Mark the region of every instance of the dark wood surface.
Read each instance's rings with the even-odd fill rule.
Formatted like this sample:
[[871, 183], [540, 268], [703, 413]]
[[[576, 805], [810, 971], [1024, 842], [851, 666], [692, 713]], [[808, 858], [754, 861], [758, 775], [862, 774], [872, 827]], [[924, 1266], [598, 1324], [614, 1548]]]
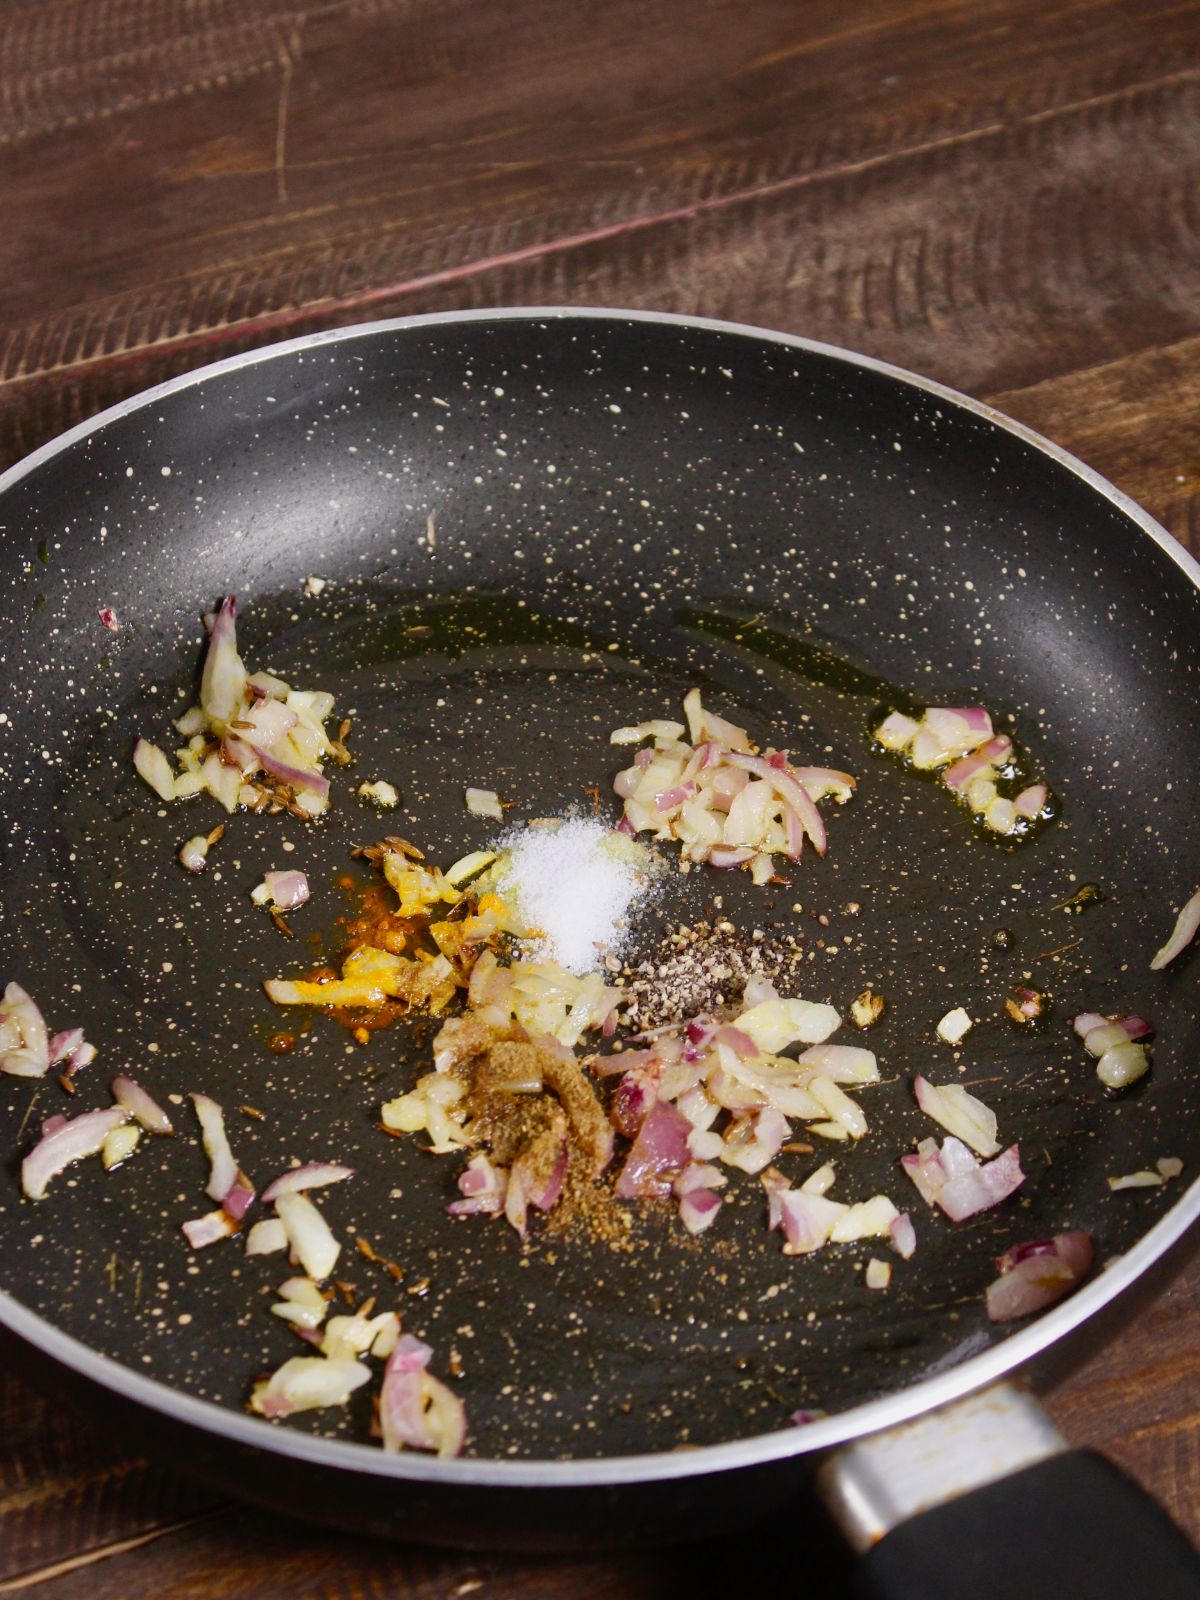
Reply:
[[[0, 0], [0, 466], [109, 403], [194, 365], [289, 334], [386, 315], [512, 303], [614, 304], [699, 313], [783, 328], [891, 359], [988, 399], [1085, 457], [1200, 550], [1200, 0], [923, 0], [258, 0]], [[815, 1579], [842, 1593], [845, 1570], [807, 1521], [681, 1552], [602, 1558], [480, 1557], [374, 1546], [227, 1505], [62, 1405], [0, 1380], [0, 1596], [246, 1596], [692, 1596]], [[1200, 1539], [1200, 1272], [1194, 1271], [1054, 1400], [1055, 1416], [1075, 1440], [1100, 1446], [1142, 1481]]]

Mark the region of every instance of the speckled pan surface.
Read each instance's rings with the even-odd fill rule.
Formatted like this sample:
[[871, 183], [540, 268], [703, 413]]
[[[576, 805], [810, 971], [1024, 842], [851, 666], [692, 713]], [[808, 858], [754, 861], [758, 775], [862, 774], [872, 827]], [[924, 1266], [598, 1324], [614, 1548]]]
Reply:
[[[295, 1352], [294, 1338], [266, 1312], [281, 1260], [245, 1261], [236, 1243], [190, 1253], [178, 1225], [203, 1210], [206, 1163], [184, 1108], [176, 1140], [151, 1142], [111, 1176], [87, 1162], [36, 1206], [19, 1199], [17, 1165], [43, 1116], [106, 1104], [109, 1078], [125, 1068], [162, 1098], [198, 1089], [266, 1116], [229, 1119], [240, 1163], [261, 1182], [294, 1158], [348, 1159], [359, 1175], [321, 1202], [347, 1246], [342, 1277], [402, 1309], [408, 1328], [462, 1359], [473, 1454], [486, 1460], [624, 1456], [746, 1439], [778, 1430], [798, 1405], [842, 1413], [991, 1349], [981, 1294], [1005, 1245], [1072, 1226], [1092, 1231], [1106, 1260], [1127, 1252], [1179, 1199], [1197, 1160], [1198, 953], [1156, 976], [1146, 966], [1200, 872], [1194, 824], [1200, 739], [1200, 598], [1186, 560], [1156, 541], [1116, 497], [974, 407], [838, 353], [716, 326], [603, 313], [436, 319], [350, 330], [195, 374], [11, 473], [2, 488], [1, 976], [25, 983], [55, 1026], [81, 1023], [102, 1051], [69, 1104], [54, 1082], [0, 1081], [2, 1284], [14, 1301], [137, 1373], [240, 1415], [252, 1377]], [[912, 1202], [921, 1244], [884, 1296], [862, 1287], [863, 1246], [788, 1261], [764, 1230], [758, 1182], [736, 1181], [716, 1229], [697, 1244], [664, 1214], [641, 1218], [631, 1254], [544, 1232], [524, 1252], [511, 1229], [445, 1218], [456, 1168], [377, 1131], [377, 1108], [424, 1069], [426, 1033], [396, 1027], [360, 1049], [322, 1018], [286, 1058], [264, 1049], [277, 1020], [260, 979], [300, 969], [346, 907], [334, 885], [354, 845], [399, 830], [442, 863], [490, 836], [461, 803], [466, 783], [498, 788], [521, 818], [582, 809], [618, 768], [609, 728], [674, 710], [692, 682], [756, 736], [859, 775], [857, 799], [831, 817], [829, 856], [803, 861], [786, 889], [755, 890], [742, 875], [674, 874], [637, 930], [640, 941], [709, 909], [715, 892], [739, 928], [803, 934], [811, 952], [804, 995], [843, 1007], [869, 982], [890, 998], [874, 1038], [886, 1081], [864, 1098], [873, 1134], [840, 1159], [839, 1194]], [[354, 724], [355, 767], [336, 777], [333, 816], [321, 826], [238, 815], [198, 881], [175, 862], [181, 840], [221, 819], [214, 803], [162, 807], [128, 763], [136, 734], [163, 741], [196, 678], [205, 609], [236, 591], [244, 657], [305, 687], [329, 689]], [[1037, 769], [1064, 799], [1062, 821], [1026, 849], [987, 848], [942, 793], [871, 757], [865, 728], [879, 696], [872, 677], [926, 700], [1010, 712]], [[932, 1127], [911, 1104], [912, 1072], [978, 1085], [1030, 1173], [1019, 1200], [957, 1228], [925, 1211], [895, 1161]], [[1066, 1023], [1079, 1008], [1144, 1012], [1158, 1027], [1152, 1076], [1121, 1100], [1108, 1099]], [[287, 942], [247, 899], [265, 867], [302, 866], [315, 890]], [[1020, 1036], [1001, 1014], [1006, 988], [1030, 977], [1055, 998], [1050, 1028]], [[1184, 1184], [1111, 1196], [1104, 1179], [1180, 1155]], [[981, 1020], [957, 1059], [932, 1034], [942, 1012], [960, 1003]], [[362, 778], [389, 778], [405, 798], [385, 824], [352, 797]], [[295, 1428], [365, 1440], [369, 1405], [297, 1422]], [[355, 1231], [406, 1267], [400, 1293], [348, 1245]], [[1052, 907], [1090, 881], [1106, 896], [1076, 916]], [[268, 1448], [282, 1431], [244, 1422]], [[865, 676], [825, 671], [829, 654]]]

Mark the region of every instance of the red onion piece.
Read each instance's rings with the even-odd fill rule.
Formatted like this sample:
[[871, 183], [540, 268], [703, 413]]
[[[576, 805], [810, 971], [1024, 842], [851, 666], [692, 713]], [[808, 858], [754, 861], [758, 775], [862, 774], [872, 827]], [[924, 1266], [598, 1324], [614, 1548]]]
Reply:
[[98, 617], [104, 627], [110, 631], [114, 632], [118, 631], [120, 625], [115, 610], [110, 606], [105, 605], [98, 608]]
[[48, 1065], [53, 1066], [71, 1057], [84, 1043], [83, 1028], [77, 1027], [57, 1033], [48, 1040]]
[[721, 1196], [706, 1187], [687, 1191], [679, 1200], [679, 1214], [685, 1228], [689, 1234], [695, 1235], [703, 1231], [713, 1223], [722, 1204]]
[[[282, 762], [259, 744], [246, 744], [245, 749], [249, 750], [264, 773], [268, 773], [296, 789], [306, 789], [309, 794], [316, 795], [324, 800], [330, 795], [330, 780], [319, 773], [311, 773], [302, 766], [294, 766], [289, 762]], [[238, 742], [227, 739], [226, 744]]]
[[791, 1188], [791, 1180], [772, 1167], [768, 1167], [760, 1176], [768, 1201], [768, 1231], [774, 1230], [782, 1225], [783, 1218], [782, 1195]]
[[222, 603], [214, 619], [201, 677], [200, 704], [211, 721], [222, 728], [235, 717], [245, 695], [246, 673], [237, 651], [236, 636], [236, 598], [230, 595]]
[[1095, 1013], [1081, 1013], [1072, 1020], [1072, 1025], [1078, 1036], [1083, 1039], [1096, 1028], [1105, 1025], [1108, 1020], [1105, 1016]]
[[790, 772], [775, 768], [767, 759], [733, 752], [727, 757], [729, 763], [767, 780], [785, 802], [795, 813], [818, 854], [824, 855], [827, 847], [827, 833], [819, 811], [804, 787]]
[[1005, 1322], [1029, 1315], [1055, 1302], [1077, 1287], [1091, 1269], [1094, 1259], [1094, 1245], [1090, 1235], [1080, 1232], [1059, 1234], [1056, 1238], [1013, 1247], [998, 1262], [1001, 1276], [988, 1287], [986, 1294], [987, 1313], [991, 1322]]
[[[971, 732], [988, 737], [992, 732], [992, 724], [989, 714], [984, 707], [947, 707], [945, 708], [930, 708], [935, 712], [942, 712], [958, 718], [965, 723]], [[926, 718], [931, 714], [927, 710]]]
[[42, 1013], [30, 995], [18, 983], [10, 982], [6, 987], [0, 1009], [0, 1071], [16, 1076], [31, 1077], [44, 1075], [50, 1066], [49, 1033]]
[[508, 1172], [504, 1167], [495, 1166], [485, 1154], [479, 1153], [472, 1157], [458, 1179], [458, 1187], [463, 1198], [447, 1205], [445, 1209], [450, 1215], [459, 1216], [475, 1214], [497, 1214], [502, 1209], [507, 1188]]
[[1177, 957], [1195, 937], [1200, 927], [1200, 890], [1197, 891], [1181, 909], [1168, 941], [1157, 951], [1150, 964], [1151, 970], [1161, 970]]
[[1041, 814], [1047, 802], [1048, 790], [1044, 783], [1038, 783], [1030, 786], [1017, 795], [1014, 804], [1017, 815], [1033, 821]]
[[40, 1130], [42, 1138], [46, 1138], [67, 1126], [68, 1119], [64, 1113], [57, 1113], [43, 1120]]
[[962, 790], [976, 777], [986, 772], [993, 765], [988, 756], [980, 751], [976, 751], [971, 754], [959, 759], [947, 768], [942, 776], [943, 783], [953, 791]]
[[616, 1183], [615, 1192], [621, 1198], [663, 1197], [670, 1193], [672, 1179], [689, 1164], [691, 1157], [687, 1142], [692, 1126], [674, 1106], [657, 1100], [643, 1122]]
[[264, 1204], [272, 1203], [282, 1194], [302, 1191], [342, 1181], [355, 1176], [355, 1169], [332, 1162], [311, 1162], [300, 1166], [289, 1169], [272, 1181], [261, 1194]]
[[660, 792], [654, 796], [654, 803], [657, 810], [664, 813], [681, 805], [696, 792], [697, 787], [694, 782], [679, 783], [673, 788]]
[[68, 1120], [42, 1138], [21, 1163], [22, 1190], [32, 1200], [42, 1200], [51, 1180], [76, 1161], [99, 1152], [105, 1139], [112, 1130], [128, 1121], [128, 1113], [120, 1106], [89, 1112]]
[[203, 1248], [222, 1239], [233, 1235], [240, 1231], [241, 1223], [226, 1212], [222, 1207], [199, 1218], [193, 1219], [181, 1225], [190, 1246], [194, 1249]]
[[935, 1140], [923, 1140], [915, 1152], [901, 1157], [901, 1165], [926, 1200], [939, 1206], [952, 1220], [959, 1221], [995, 1206], [1014, 1192], [1024, 1181], [1025, 1175], [1020, 1167], [1018, 1146], [1011, 1146], [991, 1161], [981, 1165], [966, 1145], [953, 1136], [947, 1136], [939, 1152]]
[[825, 1244], [838, 1217], [847, 1209], [844, 1205], [800, 1189], [790, 1189], [778, 1195], [787, 1253], [798, 1254], [809, 1253]]
[[222, 1200], [222, 1209], [236, 1221], [241, 1222], [255, 1198], [255, 1191], [246, 1176], [239, 1170], [234, 1182]]
[[757, 1059], [761, 1053], [758, 1046], [749, 1034], [732, 1024], [725, 1024], [716, 1031], [713, 1037], [715, 1043], [727, 1045], [741, 1060], [750, 1060]]
[[170, 1135], [175, 1131], [167, 1114], [140, 1085], [127, 1076], [119, 1075], [112, 1080], [111, 1091], [116, 1102], [121, 1106], [149, 1132], [160, 1135]]
[[1139, 1041], [1152, 1036], [1154, 1032], [1153, 1025], [1146, 1019], [1136, 1016], [1127, 1016], [1119, 1019], [1119, 1024], [1125, 1031], [1132, 1041]]
[[615, 831], [630, 837], [636, 836], [636, 831], [626, 816], [622, 816], [618, 823]]
[[627, 1072], [618, 1085], [611, 1104], [610, 1115], [613, 1124], [622, 1135], [633, 1140], [657, 1100], [657, 1088], [655, 1082], [642, 1069], [634, 1068]]
[[284, 911], [295, 909], [306, 902], [311, 895], [306, 874], [297, 870], [288, 871], [267, 871], [264, 875], [264, 881], [271, 899], [279, 910]]

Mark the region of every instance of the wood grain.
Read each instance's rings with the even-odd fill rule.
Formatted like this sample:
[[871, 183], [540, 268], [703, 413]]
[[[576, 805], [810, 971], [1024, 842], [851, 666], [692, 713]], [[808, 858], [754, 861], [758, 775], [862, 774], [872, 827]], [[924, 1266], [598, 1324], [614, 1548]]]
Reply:
[[[269, 340], [373, 317], [504, 304], [589, 303], [655, 308], [764, 324], [869, 352], [980, 395], [1086, 458], [1200, 551], [1200, 0], [699, 0], [187, 0], [4, 0], [0, 12], [0, 465], [146, 385]], [[6, 1376], [0, 1379], [0, 1591], [54, 1600], [90, 1596], [488, 1596], [639, 1597], [781, 1590], [803, 1576], [843, 1594], [847, 1568], [810, 1509], [753, 1537], [615, 1559], [485, 1558], [372, 1545], [233, 1507]], [[1200, 1269], [1195, 1269], [1052, 1402], [1069, 1436], [1108, 1451], [1200, 1538]]]

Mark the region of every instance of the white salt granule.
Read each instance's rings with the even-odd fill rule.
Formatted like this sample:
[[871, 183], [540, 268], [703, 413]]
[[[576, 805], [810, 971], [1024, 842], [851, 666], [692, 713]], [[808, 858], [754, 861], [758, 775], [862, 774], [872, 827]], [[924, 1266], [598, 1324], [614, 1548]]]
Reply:
[[537, 938], [531, 951], [527, 945], [523, 958], [553, 960], [577, 976], [600, 968], [605, 956], [618, 954], [629, 932], [628, 917], [635, 900], [648, 892], [655, 863], [647, 848], [591, 818], [570, 818], [557, 825], [534, 825], [503, 836], [496, 848], [507, 852], [496, 868], [496, 890]]

